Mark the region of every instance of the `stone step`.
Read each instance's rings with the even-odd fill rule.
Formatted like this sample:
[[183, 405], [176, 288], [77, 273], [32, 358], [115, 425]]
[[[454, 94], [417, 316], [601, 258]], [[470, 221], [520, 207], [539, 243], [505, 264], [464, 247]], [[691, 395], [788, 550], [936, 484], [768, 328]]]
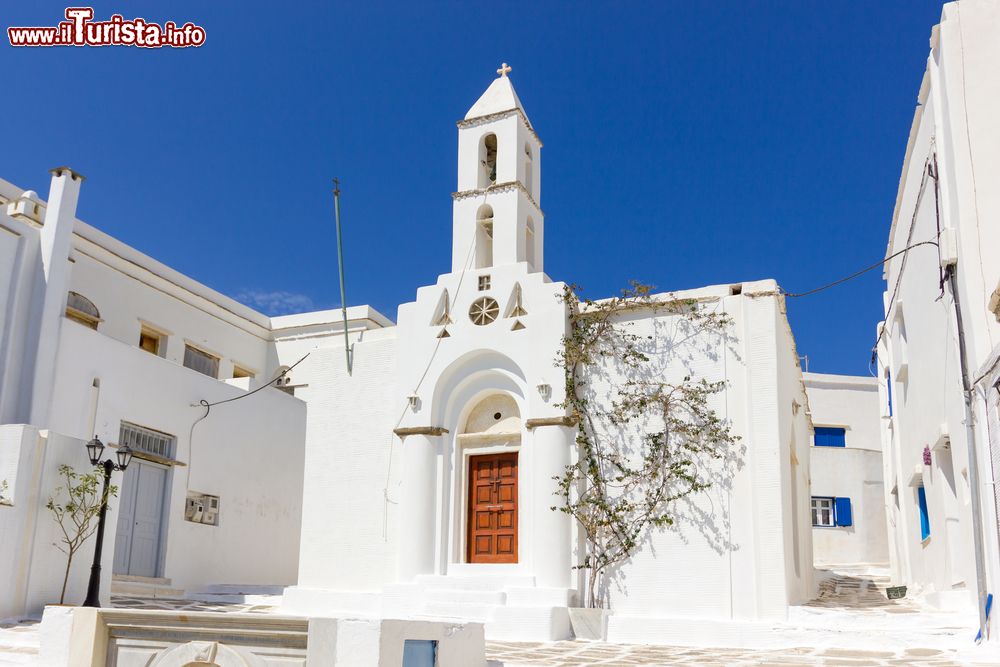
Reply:
[[426, 604], [439, 603], [482, 604], [491, 605], [505, 605], [507, 594], [501, 591], [493, 591], [441, 589], [427, 589], [422, 597]]
[[526, 588], [535, 586], [534, 576], [505, 574], [483, 574], [481, 575], [421, 575], [416, 578], [415, 582], [427, 590], [436, 589], [486, 591], [501, 591], [509, 587]]
[[185, 591], [166, 585], [147, 583], [142, 583], [135, 581], [122, 581], [112, 580], [111, 589], [111, 595], [116, 596], [161, 599], [184, 599], [185, 595]]
[[285, 587], [284, 585], [262, 585], [240, 584], [211, 584], [194, 589], [190, 592], [201, 594], [228, 595], [246, 595], [269, 596], [279, 596], [283, 594]]

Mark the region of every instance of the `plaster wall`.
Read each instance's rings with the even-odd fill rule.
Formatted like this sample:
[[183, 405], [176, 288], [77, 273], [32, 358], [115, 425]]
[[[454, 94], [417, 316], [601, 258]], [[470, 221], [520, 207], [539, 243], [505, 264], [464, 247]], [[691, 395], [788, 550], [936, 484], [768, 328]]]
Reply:
[[882, 462], [881, 421], [877, 379], [873, 378], [805, 373], [804, 377], [809, 399], [809, 407], [814, 427], [840, 427], [845, 429], [845, 447], [812, 446], [810, 455], [811, 492], [813, 496], [843, 497], [851, 499], [853, 525], [846, 527], [812, 527], [815, 563], [822, 564], [889, 563]]
[[[611, 607], [616, 611], [609, 624], [609, 638], [630, 636], [651, 617], [690, 617], [728, 619], [784, 618], [788, 604], [799, 602], [812, 591], [810, 539], [803, 522], [807, 493], [803, 468], [809, 458], [802, 441], [806, 427], [804, 410], [793, 415], [791, 397], [803, 398], [793, 349], [777, 327], [783, 320], [772, 281], [743, 284], [743, 296], [719, 297], [714, 307], [733, 317], [731, 337], [677, 350], [663, 377], [680, 379], [685, 374], [728, 382], [713, 407], [731, 422], [733, 432], [741, 438], [738, 450], [729, 454], [723, 467], [706, 461], [713, 486], [676, 504], [677, 521], [670, 529], [653, 531], [637, 555], [622, 567], [611, 588]], [[636, 333], [671, 339], [665, 332], [675, 325], [671, 317], [652, 317], [635, 320]], [[796, 483], [791, 483], [792, 430], [798, 432]]]
[[[950, 288], [940, 289], [938, 251], [925, 245], [887, 263], [884, 275], [887, 284], [885, 332], [879, 350], [879, 360], [890, 550], [894, 578], [943, 605], [969, 604], [974, 597], [976, 577], [970, 479], [972, 464], [966, 434], [954, 303]], [[1000, 325], [990, 307], [990, 298], [1000, 279], [1000, 266], [989, 258], [989, 249], [1000, 243], [1000, 230], [983, 222], [1000, 212], [1000, 196], [980, 185], [999, 176], [1000, 133], [992, 120], [1000, 110], [1000, 87], [991, 72], [1000, 56], [995, 30], [1000, 20], [1000, 9], [993, 3], [965, 0], [944, 6], [941, 24], [936, 28], [905, 157], [887, 256], [915, 242], [938, 238], [938, 229], [954, 230], [958, 251], [957, 278], [971, 377], [987, 373], [1000, 341]], [[995, 589], [998, 578], [996, 491], [1000, 453], [991, 451], [988, 410], [981, 396], [977, 397], [975, 427], [988, 590]], [[917, 486], [925, 487], [931, 535], [922, 540], [916, 493]], [[926, 163], [936, 164], [939, 181], [926, 175]], [[930, 465], [923, 464], [924, 447], [930, 449]]]
[[[177, 588], [188, 589], [215, 583], [250, 584], [289, 584], [296, 580], [301, 514], [301, 492], [304, 464], [306, 406], [302, 401], [270, 387], [242, 400], [215, 406], [204, 420], [200, 399], [212, 402], [244, 396], [245, 391], [113, 339], [74, 322], [66, 321], [60, 342], [56, 388], [51, 418], [53, 430], [86, 440], [95, 433], [106, 443], [117, 443], [122, 419], [176, 436], [175, 459], [184, 464], [170, 467], [159, 571]], [[183, 520], [186, 490], [220, 496], [219, 526], [211, 526]], [[114, 535], [109, 535], [105, 549], [114, 553]], [[93, 389], [94, 379], [99, 380], [99, 393]]]

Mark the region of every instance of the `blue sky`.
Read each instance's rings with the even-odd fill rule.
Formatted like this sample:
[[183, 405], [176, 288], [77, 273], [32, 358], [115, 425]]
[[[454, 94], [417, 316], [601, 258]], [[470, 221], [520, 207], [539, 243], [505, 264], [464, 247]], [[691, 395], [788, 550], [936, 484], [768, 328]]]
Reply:
[[[349, 304], [368, 303], [394, 319], [397, 306], [449, 268], [452, 191], [456, 188], [456, 123], [492, 80], [501, 60], [512, 64], [515, 87], [543, 142], [541, 203], [546, 215], [546, 271], [554, 279], [580, 284], [591, 297], [608, 296], [634, 278], [671, 290], [771, 277], [792, 293], [824, 284], [879, 259], [884, 253], [907, 136], [940, 2], [608, 2], [460, 3], [153, 1], [94, 2], [99, 20], [113, 13], [204, 25], [208, 41], [200, 49], [0, 49], [6, 77], [0, 177], [47, 195], [48, 168], [66, 163], [86, 175], [79, 217], [196, 279], [271, 312], [339, 306], [330, 177], [341, 178]], [[884, 287], [878, 270], [843, 286], [788, 303], [798, 347], [814, 371], [865, 374]], [[65, 3], [5, 3], [2, 25], [56, 25]]]

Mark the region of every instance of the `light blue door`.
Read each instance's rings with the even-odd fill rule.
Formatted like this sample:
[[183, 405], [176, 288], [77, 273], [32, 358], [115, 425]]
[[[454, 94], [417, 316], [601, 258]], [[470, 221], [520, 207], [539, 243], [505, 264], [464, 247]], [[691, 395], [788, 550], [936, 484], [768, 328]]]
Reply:
[[115, 546], [114, 573], [136, 576], [158, 577], [158, 564], [167, 473], [168, 468], [135, 458], [125, 472], [119, 497], [120, 504]]

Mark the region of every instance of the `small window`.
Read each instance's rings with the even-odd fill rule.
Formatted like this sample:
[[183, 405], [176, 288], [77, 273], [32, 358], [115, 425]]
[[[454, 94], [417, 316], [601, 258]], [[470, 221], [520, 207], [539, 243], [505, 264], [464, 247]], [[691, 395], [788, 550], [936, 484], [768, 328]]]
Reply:
[[483, 205], [478, 209], [476, 219], [475, 268], [479, 269], [491, 267], [493, 263], [493, 210], [491, 206], [487, 205]]
[[68, 294], [66, 310], [65, 314], [67, 318], [77, 322], [95, 330], [97, 330], [100, 319], [100, 313], [94, 304], [87, 298], [75, 292], [70, 291]]
[[816, 427], [814, 430], [814, 446], [839, 447], [846, 447], [846, 429], [837, 427]]
[[835, 525], [834, 520], [834, 499], [827, 497], [814, 497], [811, 499], [812, 507], [812, 525], [819, 527], [831, 527]]
[[190, 345], [185, 345], [185, 351], [183, 365], [188, 368], [214, 378], [218, 378], [219, 362], [219, 358]]
[[491, 275], [484, 275], [479, 277], [478, 282], [478, 287], [479, 291], [488, 291], [491, 287]]
[[144, 326], [140, 331], [139, 344], [139, 348], [152, 354], [160, 356], [164, 346], [163, 335], [154, 330]]
[[254, 373], [246, 369], [236, 365], [234, 365], [233, 372], [233, 378], [252, 378], [256, 377]]
[[534, 269], [535, 261], [535, 232], [533, 219], [529, 216], [526, 221], [525, 236], [525, 258], [530, 267]]
[[533, 175], [532, 154], [530, 146], [526, 143], [524, 147], [525, 159], [525, 181], [524, 185], [529, 195], [533, 195]]
[[120, 423], [119, 444], [126, 444], [136, 452], [151, 454], [158, 457], [169, 459], [174, 456], [176, 438], [172, 435], [124, 421]]
[[922, 486], [917, 487], [917, 499], [920, 519], [921, 541], [927, 540], [931, 534], [929, 519], [929, 515], [926, 497], [925, 488]]
[[404, 639], [403, 652], [402, 667], [436, 667], [437, 664], [438, 642], [433, 640]]

